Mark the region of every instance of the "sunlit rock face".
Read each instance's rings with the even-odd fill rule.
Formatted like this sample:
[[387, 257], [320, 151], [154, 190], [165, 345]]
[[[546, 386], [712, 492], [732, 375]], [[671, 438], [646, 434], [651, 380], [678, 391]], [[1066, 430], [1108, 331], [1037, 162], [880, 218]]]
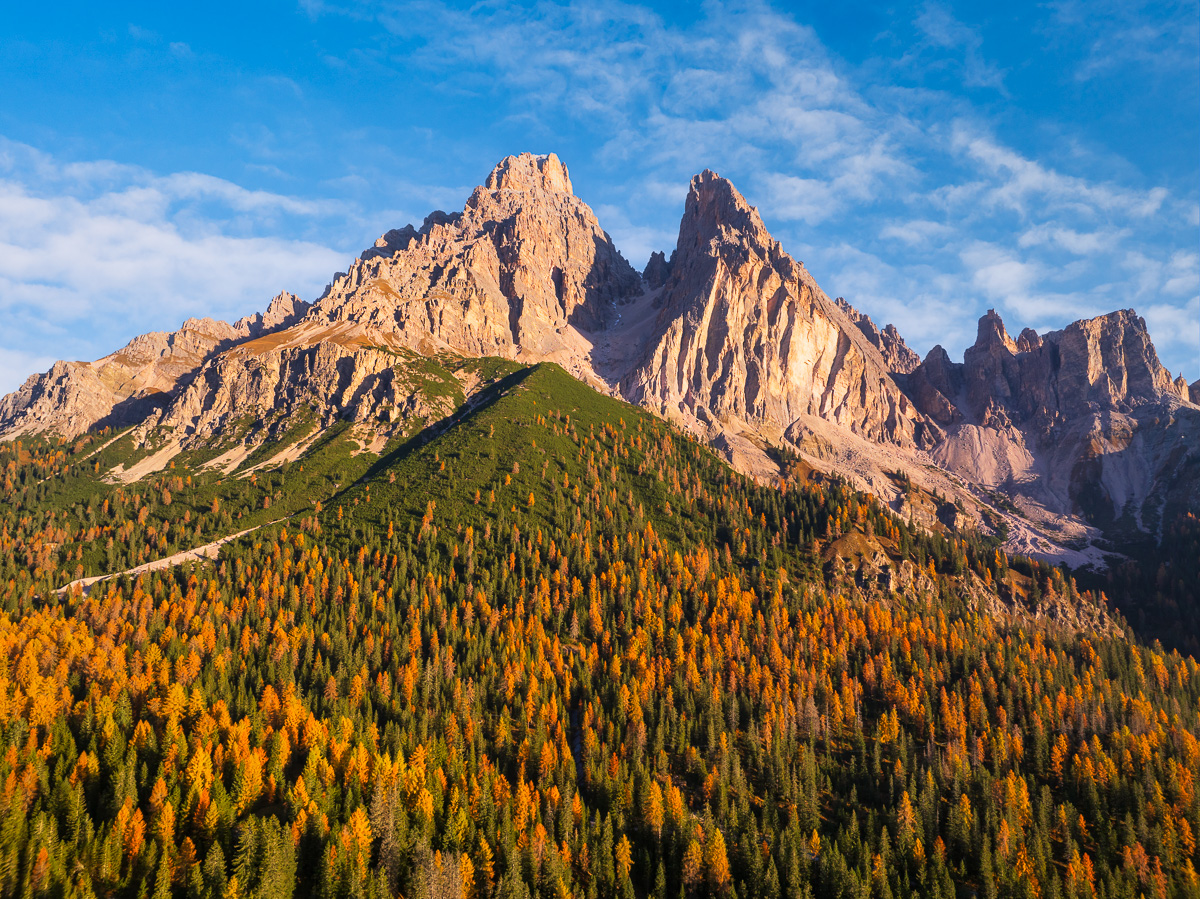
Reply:
[[136, 424], [160, 410], [205, 361], [215, 353], [239, 342], [290, 326], [303, 316], [310, 306], [285, 291], [274, 298], [265, 311], [230, 324], [209, 318], [189, 319], [175, 332], [153, 332], [136, 337], [123, 348], [94, 362], [58, 361], [48, 372], [31, 376], [17, 391], [0, 399], [0, 437], [12, 437], [28, 433], [52, 433], [71, 438], [98, 426], [123, 427]]
[[661, 411], [675, 411], [704, 420], [730, 418], [766, 425], [783, 435], [808, 416], [831, 421], [871, 440], [912, 447], [919, 442], [920, 416], [893, 380], [878, 349], [842, 310], [824, 294], [800, 262], [793, 260], [769, 234], [758, 213], [728, 181], [707, 170], [692, 179], [677, 244], [661, 294], [654, 335], [643, 358], [623, 382], [627, 397]]
[[1110, 533], [1155, 531], [1176, 514], [1200, 504], [1200, 411], [1160, 363], [1142, 319], [1131, 309], [1080, 321], [1041, 336], [1026, 328], [1015, 342], [994, 310], [981, 317], [976, 342], [965, 352], [963, 364], [951, 363], [942, 347], [936, 347], [905, 382], [917, 408], [946, 427], [946, 435], [932, 453], [940, 463], [974, 482], [1030, 497], [1052, 512], [1081, 514]]
[[503, 159], [457, 214], [433, 213], [419, 229], [388, 232], [343, 275], [338, 276], [313, 313], [327, 322], [350, 322], [404, 334], [410, 346], [432, 345], [474, 355], [514, 356], [551, 352], [559, 347], [561, 333], [569, 326], [587, 332], [601, 330], [611, 318], [613, 305], [642, 291], [642, 280], [616, 249], [589, 206], [574, 195], [568, 171], [555, 155], [535, 156], [527, 153]]

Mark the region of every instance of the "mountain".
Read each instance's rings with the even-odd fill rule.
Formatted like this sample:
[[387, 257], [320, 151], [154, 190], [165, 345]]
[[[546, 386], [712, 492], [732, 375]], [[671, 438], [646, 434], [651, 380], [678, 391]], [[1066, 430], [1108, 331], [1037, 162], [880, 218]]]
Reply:
[[418, 231], [412, 227], [386, 233], [343, 275], [339, 275], [317, 304], [311, 321], [333, 324], [347, 322], [400, 335], [413, 350], [446, 349], [469, 355], [550, 356], [569, 343], [568, 330], [599, 331], [613, 317], [612, 306], [642, 291], [639, 276], [617, 251], [590, 208], [573, 194], [568, 170], [554, 154], [537, 157], [524, 154], [504, 159], [468, 199], [461, 213], [432, 213]]
[[[1094, 544], [1162, 534], [1167, 523], [1200, 505], [1199, 411], [1185, 382], [1172, 380], [1158, 361], [1143, 322], [1132, 312], [1114, 313], [1041, 336], [1027, 329], [1014, 342], [994, 312], [981, 319], [978, 339], [957, 364], [938, 346], [921, 362], [892, 325], [882, 328], [843, 299], [830, 298], [770, 234], [758, 213], [729, 181], [707, 170], [691, 180], [674, 252], [654, 254], [640, 276], [620, 254], [589, 206], [574, 194], [568, 170], [556, 156], [523, 154], [502, 160], [457, 213], [432, 212], [421, 225], [387, 231], [310, 305], [284, 293], [261, 315], [232, 324], [192, 319], [173, 334], [151, 334], [94, 363], [59, 363], [0, 402], [0, 438], [49, 431], [72, 437], [98, 427], [134, 427], [135, 443], [156, 450], [137, 467], [112, 472], [122, 479], [143, 475], [182, 452], [218, 442], [232, 463], [268, 441], [302, 429], [307, 443], [340, 422], [352, 422], [364, 447], [418, 432], [449, 416], [487, 384], [476, 364], [429, 369], [429, 359], [498, 357], [520, 362], [554, 362], [594, 388], [655, 411], [717, 449], [738, 469], [767, 481], [780, 477], [782, 454], [794, 454], [814, 470], [839, 474], [927, 527], [943, 522], [1001, 535], [1008, 549], [1080, 564], [1103, 564]], [[913, 502], [912, 487], [939, 501]]]
[[447, 422], [375, 452], [356, 452], [348, 423], [333, 424], [300, 458], [273, 464], [276, 443], [227, 474], [206, 468], [207, 445], [178, 453], [171, 467], [127, 484], [107, 484], [99, 474], [138, 455], [133, 432], [0, 442], [0, 709], [10, 742], [0, 761], [8, 795], [0, 804], [0, 891], [50, 895], [163, 896], [439, 897], [738, 897], [908, 895], [1068, 895], [1135, 895], [1143, 880], [1164, 895], [1189, 895], [1200, 683], [1194, 662], [1129, 636], [1099, 593], [1048, 564], [1006, 556], [983, 534], [930, 532], [836, 479], [813, 483], [792, 463], [782, 484], [760, 485], [657, 416], [595, 391], [554, 364], [493, 360], [495, 377]]
[[960, 365], [939, 351], [916, 365], [896, 333], [821, 292], [729, 183], [707, 172], [694, 180], [676, 249], [632, 275], [551, 156], [507, 158], [462, 211], [380, 239], [311, 307], [288, 295], [236, 325], [194, 322], [94, 363], [63, 363], [7, 399], [0, 453], [0, 893], [6, 895], [509, 899], [549, 896], [593, 899], [1194, 895], [1200, 739], [1200, 668], [1150, 638], [1200, 652], [1200, 517], [1184, 515], [1141, 544], [1154, 550], [1097, 574], [1004, 551], [1015, 539], [1043, 539], [1014, 504], [1036, 486], [1011, 477], [998, 488], [968, 481], [937, 453], [1004, 435], [1044, 466], [1092, 444], [1102, 472], [1118, 425], [1138, 449], [1143, 477], [1188, 479], [1186, 445], [1168, 471], [1168, 441], [1194, 411], [1157, 363], [1137, 317], [1126, 313], [1012, 341], [994, 315]]
[[856, 309], [841, 297], [836, 300], [838, 308], [850, 318], [882, 355], [890, 371], [895, 374], [906, 375], [915, 370], [922, 361], [917, 353], [908, 347], [894, 324], [887, 324], [881, 332], [870, 317]]
[[963, 363], [952, 363], [941, 346], [933, 348], [919, 367], [902, 380], [918, 408], [945, 429], [945, 436], [930, 453], [942, 467], [985, 489], [1000, 489], [1021, 503], [1025, 513], [1051, 527], [1065, 517], [1078, 516], [1113, 539], [1143, 533], [1161, 534], [1164, 525], [1200, 506], [1200, 410], [1158, 361], [1144, 322], [1132, 309], [1073, 323], [1063, 330], [1040, 335], [1026, 328], [1014, 342], [993, 309], [980, 319], [976, 343], [965, 351]]
[[300, 319], [310, 305], [284, 291], [271, 301], [266, 311], [239, 320], [232, 325], [209, 318], [189, 319], [176, 332], [153, 332], [136, 337], [121, 349], [92, 363], [58, 361], [46, 374], [32, 376], [15, 392], [0, 399], [0, 435], [9, 438], [25, 434], [50, 432], [72, 437], [97, 427], [124, 427], [142, 422], [162, 408], [208, 357], [239, 342], [258, 337], [287, 326]]
[[773, 443], [799, 442], [801, 433], [816, 422], [831, 423], [875, 442], [913, 448], [930, 439], [919, 414], [892, 379], [878, 349], [769, 234], [758, 213], [726, 180], [707, 170], [692, 180], [670, 269], [655, 304], [658, 311], [645, 353], [621, 382], [625, 396], [669, 416], [704, 425], [719, 421], [726, 429], [749, 425]]

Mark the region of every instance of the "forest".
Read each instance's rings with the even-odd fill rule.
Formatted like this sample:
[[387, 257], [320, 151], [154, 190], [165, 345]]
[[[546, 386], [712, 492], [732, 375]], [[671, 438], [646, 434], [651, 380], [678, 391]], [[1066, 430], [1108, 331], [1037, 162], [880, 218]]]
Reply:
[[[1187, 563], [1126, 569], [1090, 583], [1044, 563], [1006, 556], [994, 538], [918, 527], [840, 481], [796, 476], [757, 485], [662, 420], [591, 391], [550, 364], [510, 370], [480, 405], [435, 432], [393, 440], [381, 455], [359, 452], [348, 428], [333, 428], [298, 461], [224, 474], [204, 466], [213, 453], [184, 456], [138, 482], [114, 483], [105, 474], [132, 457], [128, 434], [95, 434], [73, 441], [36, 438], [0, 445], [0, 894], [5, 896], [388, 897], [427, 899], [654, 897], [1199, 897], [1200, 672], [1193, 657], [1145, 640], [1119, 614], [1150, 583], [1156, 610], [1188, 599]], [[68, 586], [246, 530], [212, 561]], [[894, 580], [862, 579], [832, 555], [849, 537], [887, 556]], [[1099, 629], [1020, 612], [1057, 605], [1088, 610]], [[1197, 523], [1177, 522], [1167, 539], [1195, 547]]]

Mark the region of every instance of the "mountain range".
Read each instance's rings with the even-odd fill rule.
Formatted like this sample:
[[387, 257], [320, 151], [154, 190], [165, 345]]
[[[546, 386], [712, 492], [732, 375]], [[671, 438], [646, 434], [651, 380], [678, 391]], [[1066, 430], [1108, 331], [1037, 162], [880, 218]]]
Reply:
[[[310, 304], [285, 291], [262, 313], [232, 323], [191, 318], [176, 332], [145, 334], [95, 362], [59, 362], [0, 401], [0, 440], [41, 433], [72, 437], [103, 427], [133, 428], [140, 459], [112, 469], [110, 479], [130, 480], [163, 469], [179, 452], [218, 442], [229, 447], [214, 463], [232, 469], [265, 442], [309, 422], [308, 444], [325, 429], [349, 419], [363, 445], [379, 448], [396, 435], [415, 434], [469, 404], [482, 383], [469, 367], [456, 372], [457, 383], [432, 391], [421, 360], [446, 356], [558, 363], [580, 381], [667, 419], [718, 450], [734, 468], [768, 482], [778, 476], [783, 458], [797, 458], [817, 473], [837, 474], [918, 523], [941, 522], [1002, 537], [1008, 550], [1072, 564], [1104, 566], [1103, 552], [1130, 540], [1157, 538], [1176, 515], [1200, 508], [1200, 384], [1173, 378], [1159, 361], [1143, 320], [1132, 310], [1120, 310], [1041, 335], [1026, 327], [1014, 340], [994, 310], [980, 319], [977, 338], [958, 364], [938, 345], [921, 360], [892, 325], [880, 329], [867, 314], [826, 293], [769, 232], [758, 212], [729, 181], [708, 170], [692, 178], [674, 251], [654, 254], [640, 274], [623, 258], [589, 206], [574, 194], [567, 168], [555, 155], [520, 154], [503, 159], [457, 213], [432, 212], [422, 224], [385, 232]], [[940, 500], [932, 505], [909, 502], [913, 484]]]
[[1200, 810], [1200, 549], [1195, 394], [1160, 366], [1142, 321], [1130, 310], [1015, 339], [992, 312], [958, 364], [940, 346], [920, 360], [897, 332], [821, 289], [729, 182], [708, 171], [692, 179], [674, 252], [654, 254], [639, 275], [618, 252], [556, 157], [507, 157], [458, 211], [384, 234], [312, 303], [281, 292], [262, 313], [231, 323], [192, 318], [176, 332], [144, 335], [95, 363], [59, 362], [0, 403], [0, 895], [341, 899], [779, 899], [1194, 896]]

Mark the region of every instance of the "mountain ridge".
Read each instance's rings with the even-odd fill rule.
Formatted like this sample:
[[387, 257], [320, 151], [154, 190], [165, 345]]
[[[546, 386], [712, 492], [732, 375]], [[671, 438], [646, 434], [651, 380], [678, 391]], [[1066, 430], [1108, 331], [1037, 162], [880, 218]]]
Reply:
[[167, 432], [177, 451], [226, 434], [247, 415], [264, 424], [255, 440], [314, 416], [320, 428], [348, 418], [374, 443], [444, 417], [450, 396], [467, 400], [479, 384], [466, 372], [431, 399], [419, 359], [437, 354], [556, 362], [592, 387], [650, 409], [720, 450], [736, 468], [765, 480], [779, 476], [778, 452], [795, 452], [807, 464], [845, 476], [900, 512], [907, 504], [895, 474], [950, 498], [963, 513], [959, 524], [1002, 534], [1011, 550], [1078, 563], [1101, 564], [1097, 542], [1160, 530], [1175, 513], [1200, 507], [1200, 412], [1191, 387], [1162, 368], [1143, 322], [1131, 309], [1079, 322], [1041, 336], [1027, 328], [1014, 341], [994, 311], [982, 317], [976, 342], [956, 364], [939, 345], [921, 361], [891, 324], [882, 329], [843, 299], [832, 300], [770, 234], [758, 213], [729, 181], [708, 169], [692, 178], [673, 254], [654, 253], [641, 275], [623, 258], [589, 206], [574, 194], [568, 170], [557, 156], [524, 154], [504, 158], [456, 213], [432, 212], [421, 224], [385, 232], [311, 304], [281, 293], [264, 312], [236, 323], [189, 320], [176, 332], [145, 335], [95, 363], [59, 363], [0, 401], [0, 439], [47, 431], [73, 436], [98, 426], [133, 427], [140, 441]]

